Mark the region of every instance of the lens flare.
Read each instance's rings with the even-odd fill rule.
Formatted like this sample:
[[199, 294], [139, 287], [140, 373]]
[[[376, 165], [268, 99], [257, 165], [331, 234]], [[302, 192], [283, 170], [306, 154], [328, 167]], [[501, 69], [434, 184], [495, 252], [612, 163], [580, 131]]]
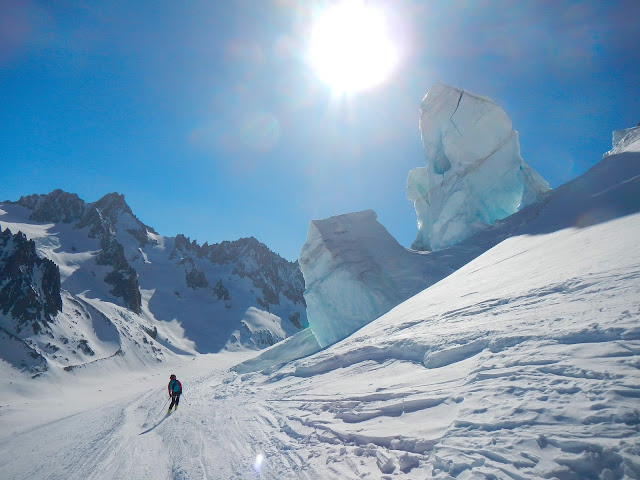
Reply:
[[264, 458], [262, 454], [258, 454], [255, 459], [253, 467], [256, 472], [260, 471]]

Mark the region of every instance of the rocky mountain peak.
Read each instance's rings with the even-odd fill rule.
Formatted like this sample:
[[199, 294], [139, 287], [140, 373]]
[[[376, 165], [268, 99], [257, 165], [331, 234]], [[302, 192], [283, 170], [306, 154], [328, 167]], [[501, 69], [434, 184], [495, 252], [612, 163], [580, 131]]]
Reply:
[[152, 228], [145, 225], [134, 215], [131, 209], [125, 200], [124, 195], [113, 192], [105, 195], [97, 201], [87, 205], [85, 214], [76, 225], [76, 228], [90, 227], [89, 235], [93, 238], [98, 238], [104, 235], [115, 235], [119, 220], [124, 220], [125, 230], [137, 239], [141, 246], [149, 242], [147, 232], [157, 233]]
[[99, 239], [101, 250], [96, 259], [96, 264], [110, 266], [114, 269], [105, 277], [105, 281], [114, 287], [109, 293], [124, 300], [126, 306], [136, 313], [140, 313], [141, 305], [141, 297], [135, 269], [127, 261], [123, 246], [117, 239], [118, 225], [122, 217], [126, 217], [123, 224], [125, 231], [129, 233], [139, 241], [141, 246], [148, 243], [147, 231], [154, 231], [140, 222], [126, 203], [123, 195], [116, 193], [111, 193], [104, 196], [96, 202], [87, 205], [85, 216], [74, 226], [79, 229], [89, 227], [89, 237]]
[[46, 195], [41, 195], [35, 194], [21, 197], [18, 201], [17, 204], [29, 209], [32, 213], [29, 218], [38, 222], [67, 223], [71, 223], [78, 220], [83, 216], [86, 203], [75, 194], [65, 192], [59, 189], [57, 189]]
[[125, 213], [127, 213], [133, 216], [133, 212], [127, 203], [126, 203], [124, 195], [116, 192], [112, 192], [105, 195], [93, 204], [93, 207], [100, 210], [102, 214], [110, 218], [115, 219], [116, 216]]
[[192, 255], [218, 265], [233, 265], [233, 274], [251, 279], [254, 286], [262, 292], [262, 298], [258, 299], [260, 306], [269, 311], [269, 305], [279, 305], [281, 294], [296, 304], [306, 305], [302, 293], [304, 289], [304, 279], [297, 262], [290, 262], [273, 252], [269, 248], [254, 237], [241, 238], [233, 241], [224, 241], [218, 244], [205, 244], [201, 246], [194, 240], [179, 234], [175, 240], [175, 252], [171, 255], [175, 258], [178, 254], [183, 258]]

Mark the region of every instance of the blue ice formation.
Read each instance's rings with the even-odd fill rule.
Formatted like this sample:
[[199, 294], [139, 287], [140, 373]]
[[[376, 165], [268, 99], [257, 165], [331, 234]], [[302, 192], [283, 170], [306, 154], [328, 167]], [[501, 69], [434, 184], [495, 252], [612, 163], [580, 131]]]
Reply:
[[401, 246], [377, 220], [377, 214], [370, 210], [310, 221], [307, 238], [298, 259], [305, 281], [305, 296], [309, 326], [321, 347], [325, 347], [342, 339], [424, 288], [427, 256], [416, 252], [411, 252]]
[[418, 250], [439, 250], [458, 243], [499, 220], [515, 213], [518, 209], [541, 200], [549, 189], [549, 184], [521, 159], [518, 134], [512, 127], [511, 121], [504, 111], [491, 99], [439, 83], [432, 87], [422, 101], [420, 109], [420, 130], [427, 166], [411, 169], [407, 182], [407, 198], [414, 202], [417, 216], [418, 232], [412, 248]]

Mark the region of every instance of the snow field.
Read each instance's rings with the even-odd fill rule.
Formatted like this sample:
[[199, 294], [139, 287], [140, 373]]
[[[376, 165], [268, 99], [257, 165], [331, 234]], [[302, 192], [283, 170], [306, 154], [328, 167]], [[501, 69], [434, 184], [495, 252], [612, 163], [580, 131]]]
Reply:
[[[142, 366], [140, 359], [117, 357], [107, 362], [95, 362], [69, 372], [53, 370], [37, 379], [26, 378], [0, 362], [0, 473], [10, 479], [274, 479], [547, 479], [640, 479], [640, 217], [638, 206], [637, 154], [605, 159], [591, 174], [562, 187], [542, 205], [527, 211], [525, 233], [508, 238], [438, 283], [411, 298], [343, 340], [323, 350], [306, 335], [298, 335], [254, 358], [255, 354], [175, 355], [162, 364]], [[176, 373], [186, 389], [178, 411], [165, 418], [168, 373]]]
[[[272, 479], [425, 479], [517, 478], [602, 479], [640, 477], [639, 411], [640, 381], [640, 247], [636, 241], [640, 227], [640, 214], [582, 229], [567, 229], [551, 234], [523, 236], [507, 240], [442, 281], [409, 300], [336, 345], [278, 368], [268, 366], [269, 355], [261, 355], [257, 372], [229, 369], [252, 355], [232, 353], [194, 357], [181, 366], [150, 366], [144, 371], [113, 374], [100, 363], [53, 379], [15, 380], [22, 394], [3, 383], [10, 396], [0, 409], [0, 469], [7, 478], [36, 479]], [[177, 373], [186, 390], [178, 411], [164, 418], [169, 369]], [[308, 348], [294, 338], [290, 348]]]
[[[288, 399], [299, 399], [296, 416], [305, 426], [324, 431], [323, 439], [347, 446], [341, 461], [364, 451], [384, 453], [385, 462], [379, 462], [370, 475], [405, 475], [421, 478], [637, 478], [640, 471], [638, 440], [640, 379], [638, 355], [640, 351], [640, 264], [629, 259], [640, 259], [638, 243], [638, 214], [586, 229], [568, 229], [554, 234], [511, 238], [433, 287], [414, 297], [335, 346], [285, 368], [269, 377], [277, 385], [296, 385]], [[589, 248], [576, 256], [570, 254], [586, 244]]]

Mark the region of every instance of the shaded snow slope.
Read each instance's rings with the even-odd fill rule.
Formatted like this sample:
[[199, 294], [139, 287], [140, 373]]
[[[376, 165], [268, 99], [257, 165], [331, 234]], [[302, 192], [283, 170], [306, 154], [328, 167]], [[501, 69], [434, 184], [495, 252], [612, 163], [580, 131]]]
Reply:
[[[8, 478], [38, 479], [276, 478], [281, 479], [457, 479], [487, 478], [630, 479], [640, 477], [640, 326], [640, 212], [636, 199], [640, 192], [639, 153], [630, 149], [607, 158], [583, 177], [554, 192], [542, 205], [524, 210], [494, 229], [501, 235], [516, 232], [454, 273], [401, 304], [341, 342], [305, 358], [257, 372], [234, 373], [228, 369], [243, 358], [230, 353], [198, 357], [176, 370], [186, 390], [178, 411], [165, 418], [163, 412], [168, 371], [150, 368], [143, 379], [138, 372], [121, 375], [118, 382], [132, 385], [132, 395], [95, 392], [115, 385], [112, 378], [97, 385], [91, 371], [72, 372], [73, 383], [60, 387], [51, 377], [25, 382], [14, 375], [0, 375], [0, 387], [7, 393], [0, 409], [0, 471]], [[291, 352], [304, 347], [305, 338], [290, 338]], [[64, 399], [68, 405], [42, 409]], [[488, 230], [474, 241], [488, 241]], [[589, 214], [606, 209], [606, 217]], [[102, 405], [92, 408], [87, 397]]]

